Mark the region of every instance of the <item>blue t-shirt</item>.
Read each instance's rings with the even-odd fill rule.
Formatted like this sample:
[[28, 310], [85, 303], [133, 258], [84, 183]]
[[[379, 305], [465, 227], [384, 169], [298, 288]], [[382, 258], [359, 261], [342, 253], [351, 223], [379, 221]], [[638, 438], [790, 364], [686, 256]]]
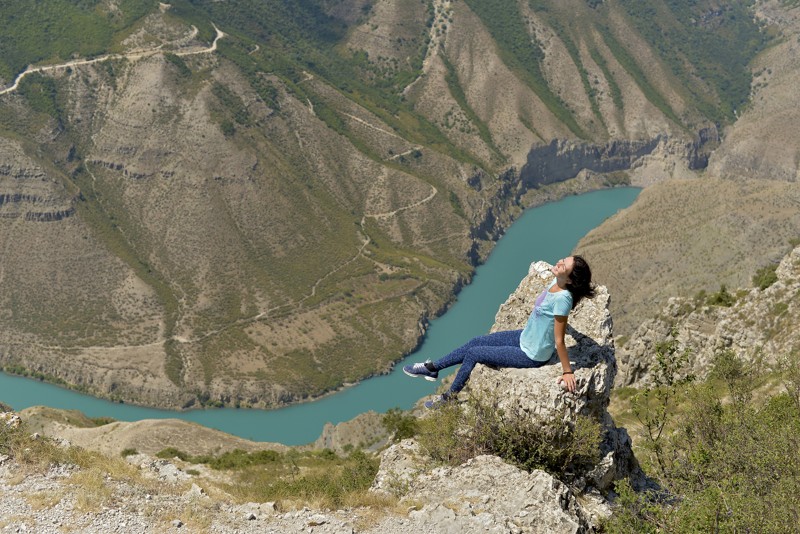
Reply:
[[554, 316], [568, 316], [572, 307], [573, 297], [567, 289], [552, 293], [548, 290], [557, 282], [555, 278], [547, 288], [537, 297], [533, 310], [521, 335], [520, 342], [521, 349], [532, 359], [536, 361], [546, 361], [550, 359], [555, 348], [554, 329]]

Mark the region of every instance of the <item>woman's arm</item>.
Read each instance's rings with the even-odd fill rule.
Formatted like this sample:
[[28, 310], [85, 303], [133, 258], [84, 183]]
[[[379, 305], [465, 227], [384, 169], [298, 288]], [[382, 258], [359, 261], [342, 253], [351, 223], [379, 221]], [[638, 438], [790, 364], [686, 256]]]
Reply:
[[557, 383], [563, 382], [569, 392], [574, 394], [576, 387], [576, 383], [574, 375], [572, 371], [565, 343], [565, 335], [568, 317], [556, 315], [555, 318], [554, 329], [556, 350], [562, 367], [562, 376], [558, 378]]

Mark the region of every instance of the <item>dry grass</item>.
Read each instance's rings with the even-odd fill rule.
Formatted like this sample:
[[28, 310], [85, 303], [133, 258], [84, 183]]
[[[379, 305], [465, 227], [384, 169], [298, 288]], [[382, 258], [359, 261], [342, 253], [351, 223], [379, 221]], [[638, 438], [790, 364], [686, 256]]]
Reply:
[[674, 180], [654, 185], [644, 190], [632, 206], [612, 217], [581, 240], [576, 249], [590, 260], [596, 282], [607, 286], [614, 298], [611, 305], [616, 335], [630, 334], [644, 319], [655, 316], [671, 296], [692, 296], [700, 290], [717, 291], [722, 283], [729, 287], [747, 287], [756, 269], [786, 253], [789, 240], [800, 234], [800, 213], [797, 209], [800, 193], [795, 184], [773, 181], [731, 181], [707, 177], [696, 180]]
[[66, 495], [66, 490], [62, 488], [57, 490], [46, 490], [32, 494], [27, 494], [23, 496], [33, 510], [39, 510], [51, 508], [60, 502]]
[[76, 509], [84, 513], [91, 512], [98, 512], [112, 501], [113, 496], [113, 492], [108, 483], [109, 481], [106, 474], [100, 469], [95, 467], [78, 471], [69, 477], [68, 482], [72, 487], [72, 493], [74, 496]]

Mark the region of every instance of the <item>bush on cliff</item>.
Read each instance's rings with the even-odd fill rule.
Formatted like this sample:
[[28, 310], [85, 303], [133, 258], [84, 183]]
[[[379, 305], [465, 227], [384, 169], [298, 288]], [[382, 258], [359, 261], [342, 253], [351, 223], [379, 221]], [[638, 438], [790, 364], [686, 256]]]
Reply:
[[671, 412], [673, 419], [655, 444], [646, 434], [642, 436], [647, 446], [640, 448], [639, 458], [666, 491], [668, 495], [636, 494], [627, 484], [618, 485], [618, 511], [606, 527], [609, 532], [795, 532], [800, 521], [800, 374], [797, 369], [798, 355], [784, 361], [783, 380], [786, 391], [760, 398], [757, 389], [760, 371], [756, 366], [739, 360], [729, 350], [717, 353], [714, 372], [708, 382], [687, 387], [679, 393], [678, 403], [680, 408]]
[[446, 403], [428, 417], [420, 421], [418, 440], [434, 460], [454, 465], [460, 464], [471, 458], [485, 454], [495, 455], [524, 470], [542, 469], [562, 480], [569, 481], [578, 473], [584, 473], [592, 468], [599, 459], [599, 448], [601, 440], [601, 425], [588, 417], [578, 416], [573, 425], [566, 425], [559, 421], [539, 421], [526, 414], [505, 412], [499, 408], [497, 400], [487, 396], [481, 397], [471, 396], [464, 407], [454, 402]]

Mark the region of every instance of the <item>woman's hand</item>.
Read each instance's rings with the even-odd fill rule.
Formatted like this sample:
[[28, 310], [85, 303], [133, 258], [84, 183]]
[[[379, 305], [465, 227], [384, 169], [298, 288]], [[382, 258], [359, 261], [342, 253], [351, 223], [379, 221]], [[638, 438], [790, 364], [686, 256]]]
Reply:
[[576, 382], [575, 377], [573, 373], [567, 373], [560, 376], [557, 380], [557, 382], [560, 386], [563, 382], [563, 387], [565, 387], [570, 393], [574, 393], [576, 389]]

